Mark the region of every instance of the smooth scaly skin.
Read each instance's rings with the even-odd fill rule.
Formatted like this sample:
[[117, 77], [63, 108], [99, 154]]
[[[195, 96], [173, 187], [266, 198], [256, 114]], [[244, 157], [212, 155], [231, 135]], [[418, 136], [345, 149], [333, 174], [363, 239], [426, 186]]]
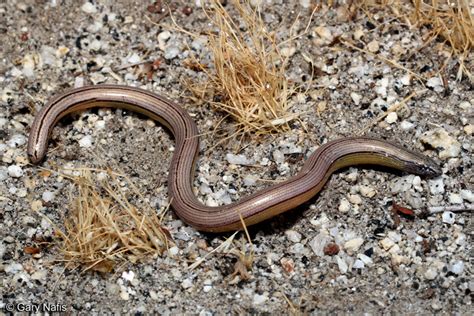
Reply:
[[175, 137], [176, 144], [168, 179], [169, 194], [172, 199], [171, 206], [182, 220], [202, 231], [219, 232], [240, 229], [242, 225], [240, 219], [240, 214], [247, 225], [252, 225], [291, 209], [307, 201], [321, 190], [331, 174], [338, 169], [353, 165], [381, 165], [425, 176], [438, 176], [441, 172], [439, 167], [429, 158], [388, 142], [365, 137], [339, 139], [328, 143], [320, 147], [311, 155], [297, 175], [283, 182], [255, 193], [229, 205], [214, 207], [209, 207], [200, 203], [193, 193], [193, 179], [194, 161], [198, 152], [198, 131], [196, 125], [189, 115], [178, 105], [154, 93], [131, 87], [112, 85], [97, 85], [70, 90], [56, 97], [41, 109], [36, 117], [31, 128], [28, 145], [28, 154], [31, 162], [37, 164], [43, 159], [46, 153], [50, 132], [58, 120], [70, 113], [95, 107], [110, 107], [126, 109], [144, 114], [160, 122], [168, 128]]

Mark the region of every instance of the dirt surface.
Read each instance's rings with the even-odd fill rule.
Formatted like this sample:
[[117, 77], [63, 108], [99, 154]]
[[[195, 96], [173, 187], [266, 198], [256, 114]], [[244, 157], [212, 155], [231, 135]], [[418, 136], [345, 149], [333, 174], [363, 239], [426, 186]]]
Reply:
[[[0, 312], [49, 307], [72, 312], [95, 313], [113, 312], [178, 314], [315, 313], [468, 313], [472, 308], [472, 212], [426, 214], [427, 207], [448, 206], [473, 207], [472, 143], [474, 94], [469, 80], [456, 81], [456, 62], [448, 62], [441, 76], [436, 73], [445, 60], [447, 49], [435, 41], [421, 49], [423, 30], [413, 29], [399, 19], [387, 18], [383, 9], [369, 21], [362, 13], [351, 20], [342, 8], [320, 8], [315, 14], [307, 33], [286, 45], [291, 57], [288, 78], [301, 88], [290, 98], [291, 111], [300, 114], [288, 133], [250, 139], [238, 153], [255, 162], [250, 166], [228, 164], [227, 153], [235, 154], [231, 142], [212, 148], [221, 139], [212, 130], [224, 116], [191, 98], [182, 80], [204, 80], [204, 75], [187, 67], [185, 61], [192, 52], [206, 64], [210, 59], [202, 38], [198, 41], [173, 29], [170, 18], [150, 11], [149, 2], [107, 1], [84, 3], [73, 1], [3, 1], [0, 5], [0, 160]], [[205, 203], [226, 203], [297, 173], [307, 156], [324, 142], [361, 133], [395, 141], [435, 159], [443, 168], [443, 176], [430, 180], [380, 169], [350, 168], [333, 175], [323, 191], [304, 206], [249, 229], [255, 253], [249, 280], [233, 275], [237, 256], [220, 252], [209, 255], [199, 267], [190, 271], [189, 266], [221, 244], [230, 234], [202, 234], [181, 221], [169, 211], [163, 221], [177, 244], [164, 255], [151, 258], [144, 263], [126, 264], [110, 274], [66, 269], [55, 246], [44, 247], [38, 255], [25, 254], [25, 246], [37, 246], [37, 240], [52, 240], [54, 228], [44, 215], [60, 227], [68, 210], [67, 195], [73, 184], [58, 176], [42, 177], [38, 167], [27, 164], [26, 141], [34, 115], [52, 96], [68, 88], [97, 83], [123, 84], [140, 87], [173, 98], [190, 112], [202, 132], [201, 151], [195, 179], [198, 197]], [[156, 210], [168, 204], [166, 180], [174, 142], [164, 127], [142, 116], [122, 110], [94, 110], [62, 120], [54, 130], [44, 168], [102, 166], [109, 161], [125, 171]], [[253, 1], [262, 5], [263, 18], [281, 39], [287, 39], [294, 20], [293, 34], [302, 34], [312, 13], [305, 0], [288, 5], [277, 0]], [[188, 7], [178, 1], [173, 14], [180, 27], [201, 34], [212, 29], [202, 10], [193, 3]], [[426, 216], [396, 218], [392, 211], [393, 201]], [[158, 69], [151, 71], [130, 64], [158, 60]], [[377, 121], [377, 117], [407, 98], [406, 105]], [[419, 79], [406, 71], [385, 62], [390, 59], [419, 75]], [[232, 129], [232, 121], [224, 121], [222, 129]], [[343, 44], [340, 39], [367, 52]], [[465, 61], [472, 70], [472, 60]]]

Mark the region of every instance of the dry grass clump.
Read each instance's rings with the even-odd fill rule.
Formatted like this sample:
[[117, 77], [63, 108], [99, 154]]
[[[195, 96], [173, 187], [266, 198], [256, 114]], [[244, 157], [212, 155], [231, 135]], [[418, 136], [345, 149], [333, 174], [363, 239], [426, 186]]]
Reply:
[[70, 197], [71, 205], [64, 224], [64, 231], [57, 232], [61, 238], [60, 249], [69, 267], [83, 266], [85, 270], [91, 270], [103, 272], [110, 272], [119, 264], [128, 261], [135, 262], [155, 254], [160, 254], [167, 249], [168, 242], [171, 238], [167, 230], [161, 227], [161, 220], [150, 206], [145, 205], [140, 209], [129, 201], [130, 196], [135, 195], [140, 201], [144, 199], [128, 177], [109, 171], [111, 170], [91, 173], [91, 169], [74, 169], [75, 173], [79, 170], [80, 176], [66, 176], [73, 181], [77, 191], [77, 196]]
[[399, 19], [407, 22], [410, 26], [428, 30], [424, 37], [425, 43], [422, 49], [435, 40], [440, 40], [447, 44], [450, 48], [449, 55], [438, 71], [442, 71], [452, 57], [456, 59], [458, 65], [457, 79], [461, 80], [464, 74], [471, 82], [473, 81], [472, 68], [472, 57], [469, 58], [474, 46], [474, 20], [471, 12], [472, 6], [468, 0], [363, 0], [359, 0], [355, 3], [367, 13], [372, 9], [379, 10], [383, 7], [390, 8], [393, 14]]
[[[211, 0], [209, 9], [205, 9], [206, 15], [216, 30], [206, 33], [208, 39], [207, 46], [212, 56], [213, 67], [199, 67], [207, 76], [207, 83], [187, 84], [197, 98], [205, 100], [214, 107], [226, 113], [237, 122], [238, 134], [277, 132], [287, 130], [288, 122], [296, 118], [297, 114], [290, 112], [288, 101], [293, 89], [285, 76], [288, 62], [288, 58], [282, 54], [281, 46], [289, 43], [292, 39], [278, 43], [275, 32], [269, 32], [265, 26], [259, 11], [250, 7], [248, 1], [240, 2], [236, 0], [230, 1], [238, 14], [239, 21], [231, 17], [219, 1]], [[185, 32], [195, 37], [199, 34]], [[201, 65], [196, 59], [193, 64]]]

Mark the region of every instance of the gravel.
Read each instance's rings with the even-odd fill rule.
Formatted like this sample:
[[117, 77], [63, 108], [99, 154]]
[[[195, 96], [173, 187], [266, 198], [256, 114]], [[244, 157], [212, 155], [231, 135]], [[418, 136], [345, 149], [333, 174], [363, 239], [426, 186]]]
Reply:
[[[193, 38], [176, 30], [170, 18], [147, 8], [151, 2], [97, 2], [10, 0], [0, 3], [1, 26], [0, 73], [0, 252], [0, 314], [10, 306], [43, 302], [74, 314], [189, 314], [210, 315], [233, 314], [289, 314], [296, 311], [311, 314], [427, 314], [438, 312], [449, 314], [469, 314], [472, 309], [472, 213], [444, 211], [429, 215], [425, 209], [474, 203], [472, 163], [472, 114], [474, 95], [469, 81], [455, 81], [457, 63], [452, 59], [446, 63], [437, 41], [433, 41], [422, 49], [424, 35], [396, 20], [384, 19], [389, 8], [369, 19], [362, 13], [350, 19], [342, 6], [329, 8], [322, 4], [316, 12], [306, 34], [282, 47], [282, 53], [290, 58], [288, 78], [298, 86], [288, 103], [290, 111], [301, 114], [286, 133], [245, 140], [240, 151], [235, 151], [233, 141], [214, 146], [221, 140], [213, 127], [235, 132], [232, 123], [186, 90], [185, 82], [200, 83], [205, 76], [188, 65], [193, 55], [209, 66], [212, 60], [206, 47], [206, 32], [212, 30], [198, 0], [186, 6], [178, 1], [173, 15], [178, 25], [199, 35]], [[174, 242], [162, 256], [152, 256], [144, 262], [127, 263], [108, 274], [67, 268], [54, 241], [69, 209], [68, 192], [75, 192], [69, 180], [29, 164], [26, 151], [28, 133], [35, 113], [52, 97], [66, 88], [99, 83], [122, 84], [140, 87], [178, 101], [197, 122], [202, 138], [194, 185], [198, 198], [208, 205], [225, 205], [297, 173], [310, 153], [329, 140], [354, 135], [368, 128], [367, 135], [393, 140], [436, 160], [443, 168], [443, 176], [429, 180], [414, 175], [389, 172], [385, 169], [349, 168], [334, 174], [319, 195], [292, 211], [250, 228], [251, 245], [243, 234], [236, 235], [231, 253], [216, 249], [231, 234], [204, 234], [185, 224], [170, 210], [162, 219]], [[54, 130], [44, 168], [104, 167], [103, 162], [112, 161], [135, 182], [143, 198], [131, 197], [132, 202], [148, 202], [154, 207], [164, 209], [169, 202], [166, 181], [175, 143], [162, 125], [129, 111], [100, 109], [65, 118]], [[288, 4], [280, 0], [251, 1], [279, 40], [304, 32], [311, 13], [312, 1], [301, 0]], [[422, 83], [404, 71], [382, 61], [377, 54], [396, 61], [427, 79]], [[245, 276], [237, 270], [243, 251], [252, 249], [253, 261]], [[413, 210], [416, 217], [393, 213], [392, 202]], [[342, 45], [339, 39], [349, 40], [372, 55]], [[386, 112], [416, 91], [421, 91], [394, 111]], [[436, 69], [443, 66], [441, 77]], [[465, 65], [472, 65], [471, 55]], [[203, 258], [197, 267], [190, 266]]]

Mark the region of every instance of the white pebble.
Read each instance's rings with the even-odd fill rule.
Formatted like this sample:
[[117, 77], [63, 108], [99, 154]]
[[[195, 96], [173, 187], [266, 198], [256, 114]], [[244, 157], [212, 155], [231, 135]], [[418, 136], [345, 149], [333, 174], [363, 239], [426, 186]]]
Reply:
[[229, 163], [239, 165], [253, 165], [254, 163], [254, 161], [245, 157], [243, 154], [236, 155], [229, 153], [227, 155], [226, 153], [226, 158]]
[[362, 200], [360, 196], [356, 194], [349, 194], [348, 197], [349, 202], [352, 202], [350, 203], [358, 205], [362, 204]]
[[0, 167], [0, 181], [3, 181], [7, 179], [8, 177], [8, 172], [6, 167]]
[[164, 58], [170, 60], [175, 58], [179, 55], [180, 51], [179, 48], [173, 45], [170, 45], [165, 49]]
[[81, 10], [87, 13], [92, 14], [97, 12], [97, 8], [91, 3], [87, 1], [82, 5]]
[[340, 203], [338, 209], [340, 212], [345, 213], [351, 210], [351, 206], [348, 200], [344, 198], [343, 197], [340, 201]]
[[12, 148], [15, 148], [24, 145], [27, 141], [27, 139], [24, 135], [20, 134], [15, 134], [7, 141], [7, 145]]
[[433, 280], [437, 277], [438, 273], [434, 268], [429, 268], [424, 274], [425, 279], [429, 280]]
[[320, 257], [324, 255], [324, 254], [323, 250], [326, 245], [330, 239], [328, 235], [325, 233], [320, 233], [312, 239], [309, 244], [315, 254]]
[[190, 278], [186, 278], [188, 279], [183, 280], [181, 284], [181, 285], [184, 289], [188, 289], [188, 288], [192, 287], [193, 283], [191, 279]]
[[428, 87], [435, 88], [443, 85], [441, 78], [438, 76], [436, 77], [432, 77], [427, 80], [426, 84]]
[[127, 281], [132, 282], [135, 276], [135, 273], [132, 271], [124, 271], [122, 274], [122, 278]]
[[171, 246], [168, 250], [168, 254], [171, 256], [175, 256], [178, 255], [179, 251], [179, 248], [175, 246], [172, 247]]
[[366, 265], [371, 265], [373, 262], [371, 258], [364, 254], [358, 254], [357, 257]]
[[55, 193], [50, 191], [46, 191], [44, 192], [43, 192], [42, 196], [42, 200], [46, 202], [51, 202], [55, 197]]
[[398, 120], [398, 116], [396, 112], [391, 112], [386, 116], [385, 120], [388, 124], [392, 124], [396, 122]]
[[380, 47], [379, 43], [375, 40], [371, 41], [368, 45], [367, 43], [367, 48], [370, 52], [375, 53], [379, 51]]
[[376, 193], [376, 190], [371, 186], [366, 185], [362, 185], [361, 187], [360, 185], [360, 192], [362, 196], [370, 198], [374, 197]]
[[452, 224], [454, 224], [455, 220], [455, 213], [447, 211], [444, 211], [442, 215], [442, 219], [443, 223]]
[[355, 269], [363, 269], [365, 266], [364, 262], [362, 260], [358, 259], [354, 262], [354, 263], [352, 267]]
[[387, 251], [388, 250], [394, 246], [396, 244], [389, 238], [387, 237], [385, 238], [379, 242], [383, 249]]
[[304, 8], [306, 9], [310, 7], [311, 5], [311, 0], [300, 0], [300, 5]]
[[244, 177], [243, 181], [245, 186], [253, 186], [255, 185], [257, 181], [256, 177], [251, 175], [248, 175]]
[[292, 230], [288, 230], [284, 232], [288, 240], [292, 242], [297, 243], [301, 241], [302, 236], [299, 232]]
[[362, 100], [362, 96], [354, 92], [353, 91], [350, 95], [355, 105], [359, 105], [361, 100]]
[[35, 64], [33, 56], [29, 54], [26, 54], [22, 61], [23, 67], [22, 71], [25, 76], [29, 78], [30, 78], [34, 77], [35, 73], [34, 72]]
[[91, 135], [87, 135], [85, 136], [79, 140], [79, 146], [84, 148], [88, 148], [92, 146], [92, 137]]
[[400, 124], [401, 129], [405, 131], [411, 130], [414, 126], [414, 123], [410, 122], [406, 120], [403, 120]]
[[253, 298], [253, 303], [254, 305], [258, 305], [262, 304], [267, 301], [268, 297], [269, 296], [265, 293], [261, 294], [263, 295], [255, 294]]
[[434, 148], [442, 148], [438, 155], [440, 159], [446, 159], [456, 157], [460, 154], [461, 150], [461, 146], [459, 142], [453, 137], [449, 135], [447, 131], [442, 128], [438, 128], [424, 133], [420, 139], [421, 142], [429, 145]]
[[364, 239], [359, 237], [357, 238], [355, 238], [348, 241], [344, 244], [344, 248], [349, 252], [351, 252], [353, 253], [357, 251], [364, 242]]
[[23, 266], [21, 264], [13, 262], [13, 263], [10, 264], [5, 266], [4, 268], [4, 272], [6, 272], [8, 274], [15, 274], [23, 270]]
[[345, 274], [348, 270], [348, 266], [346, 262], [338, 256], [336, 256], [336, 261], [339, 269], [342, 274]]
[[281, 151], [277, 149], [278, 150], [274, 150], [272, 154], [274, 161], [278, 164], [279, 164], [283, 163], [285, 159], [284, 155]]
[[449, 196], [449, 202], [452, 204], [461, 204], [463, 202], [463, 198], [462, 198], [461, 194], [455, 193], [450, 193]]
[[12, 165], [8, 167], [8, 173], [11, 177], [16, 178], [17, 178], [21, 177], [24, 173], [21, 167], [17, 165]]
[[462, 273], [464, 269], [464, 262], [460, 260], [459, 260], [455, 262], [449, 267], [449, 271], [457, 275], [463, 274]]
[[474, 194], [469, 190], [461, 190], [460, 194], [463, 199], [468, 201], [472, 203], [474, 203]]
[[125, 301], [129, 300], [129, 293], [125, 291], [121, 291], [120, 294], [120, 298], [121, 296], [122, 300], [126, 300]]
[[470, 102], [466, 101], [464, 101], [460, 103], [459, 106], [460, 108], [464, 110], [468, 110], [471, 106]]
[[411, 76], [412, 75], [408, 74], [406, 75], [401, 78], [400, 77], [400, 82], [405, 86], [407, 86], [411, 84]]
[[133, 64], [139, 63], [141, 60], [140, 56], [136, 53], [133, 53], [127, 60], [128, 63]]
[[443, 194], [445, 191], [444, 186], [444, 182], [443, 178], [439, 177], [439, 178], [433, 180], [429, 180], [428, 183], [431, 194], [435, 195], [438, 194]]

